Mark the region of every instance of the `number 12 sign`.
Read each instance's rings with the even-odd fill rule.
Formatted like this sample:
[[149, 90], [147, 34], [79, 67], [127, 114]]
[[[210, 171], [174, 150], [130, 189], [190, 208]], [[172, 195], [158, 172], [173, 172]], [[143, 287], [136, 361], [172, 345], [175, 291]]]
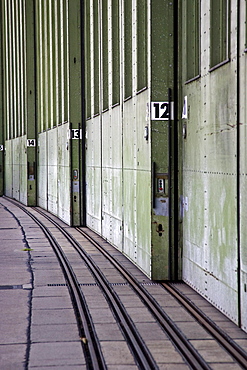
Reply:
[[165, 120], [174, 119], [173, 108], [173, 102], [169, 103], [170, 102], [151, 102], [151, 120]]

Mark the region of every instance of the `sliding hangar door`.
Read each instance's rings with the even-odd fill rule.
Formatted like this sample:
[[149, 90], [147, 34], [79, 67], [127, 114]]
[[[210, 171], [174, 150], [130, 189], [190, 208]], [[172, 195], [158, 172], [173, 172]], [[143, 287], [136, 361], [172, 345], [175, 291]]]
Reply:
[[246, 3], [242, 1], [218, 1], [186, 1], [181, 4], [181, 15], [182, 27], [180, 47], [180, 71], [181, 75], [180, 98], [183, 108], [181, 112], [181, 129], [182, 167], [183, 195], [183, 279], [245, 330], [247, 329], [246, 293], [247, 271], [246, 226], [246, 124], [246, 45]]
[[174, 7], [169, 1], [95, 1], [85, 0], [85, 75], [86, 129], [86, 165], [87, 225], [103, 236], [123, 252], [149, 276], [155, 279], [168, 279], [174, 276], [173, 236], [170, 232], [172, 221], [169, 215], [172, 211], [172, 183], [174, 179], [170, 176], [172, 163], [169, 150], [169, 140], [173, 134], [170, 129], [172, 117], [169, 112], [169, 101], [174, 97], [174, 32]]
[[185, 1], [174, 4], [170, 1], [119, 0], [97, 1], [90, 0], [69, 2], [65, 0], [59, 2], [32, 0], [15, 3], [5, 0], [2, 4], [1, 33], [1, 110], [0, 175], [2, 192], [29, 205], [39, 205], [57, 215], [67, 223], [75, 225], [86, 224], [116, 246], [153, 279], [161, 280], [182, 278], [246, 330], [246, 308], [244, 304], [247, 292], [246, 212], [246, 80], [246, 5], [244, 1]]

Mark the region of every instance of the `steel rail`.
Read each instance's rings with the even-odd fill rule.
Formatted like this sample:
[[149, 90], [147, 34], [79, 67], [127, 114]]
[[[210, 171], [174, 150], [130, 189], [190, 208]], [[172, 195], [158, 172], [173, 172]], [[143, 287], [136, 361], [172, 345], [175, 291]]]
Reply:
[[40, 227], [49, 241], [57, 257], [65, 277], [70, 293], [73, 306], [77, 314], [76, 317], [83, 350], [86, 358], [88, 368], [94, 370], [107, 369], [101, 350], [89, 311], [85, 300], [76, 277], [65, 254], [60, 246], [46, 226], [34, 215], [23, 206], [22, 206], [17, 202], [7, 198], [9, 202], [10, 202], [25, 212], [28, 216], [34, 220], [36, 224]]
[[129, 272], [96, 241], [86, 232], [80, 228], [75, 228], [86, 238], [114, 265], [127, 281], [141, 299], [146, 305], [150, 311], [168, 335], [170, 339], [174, 344], [186, 360], [192, 369], [198, 370], [203, 369], [207, 370], [212, 369], [192, 345], [187, 341], [187, 339], [176, 325], [146, 290], [145, 288], [140, 285], [136, 278], [132, 276]]
[[183, 305], [197, 320], [227, 351], [234, 359], [239, 364], [245, 369], [247, 369], [247, 353], [241, 348], [221, 329], [192, 302], [180, 292], [178, 288], [177, 288], [171, 283], [162, 283], [165, 289]]
[[151, 354], [145, 344], [142, 338], [136, 329], [134, 324], [119, 298], [97, 265], [94, 261], [82, 247], [80, 243], [67, 231], [62, 227], [53, 219], [47, 214], [38, 208], [34, 207], [35, 211], [39, 213], [46, 218], [58, 228], [66, 237], [75, 248], [90, 270], [98, 284], [104, 293], [116, 317], [127, 340], [127, 342], [135, 356], [135, 358], [140, 368], [145, 370], [158, 369], [157, 365]]

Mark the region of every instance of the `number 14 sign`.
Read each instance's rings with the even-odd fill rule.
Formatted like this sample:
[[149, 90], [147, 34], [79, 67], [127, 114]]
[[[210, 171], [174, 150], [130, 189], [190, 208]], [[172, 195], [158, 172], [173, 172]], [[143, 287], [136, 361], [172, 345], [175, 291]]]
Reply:
[[170, 102], [151, 102], [151, 107], [150, 105], [151, 113], [151, 120], [167, 120], [171, 119], [172, 120], [174, 119], [173, 106], [174, 106], [173, 102], [169, 103]]

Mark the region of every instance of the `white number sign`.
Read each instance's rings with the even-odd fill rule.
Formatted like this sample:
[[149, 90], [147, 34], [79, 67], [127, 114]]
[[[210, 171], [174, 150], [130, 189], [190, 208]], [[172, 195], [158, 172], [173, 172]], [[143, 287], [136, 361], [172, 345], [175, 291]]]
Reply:
[[0, 145], [0, 151], [4, 151], [4, 145]]
[[27, 147], [35, 147], [36, 145], [36, 140], [34, 139], [27, 139]]
[[173, 111], [173, 102], [169, 103], [170, 102], [151, 102], [151, 120], [165, 120], [174, 119], [173, 116], [174, 116]]
[[71, 129], [69, 130], [68, 131], [68, 139], [81, 139], [82, 137], [82, 130], [80, 129]]

